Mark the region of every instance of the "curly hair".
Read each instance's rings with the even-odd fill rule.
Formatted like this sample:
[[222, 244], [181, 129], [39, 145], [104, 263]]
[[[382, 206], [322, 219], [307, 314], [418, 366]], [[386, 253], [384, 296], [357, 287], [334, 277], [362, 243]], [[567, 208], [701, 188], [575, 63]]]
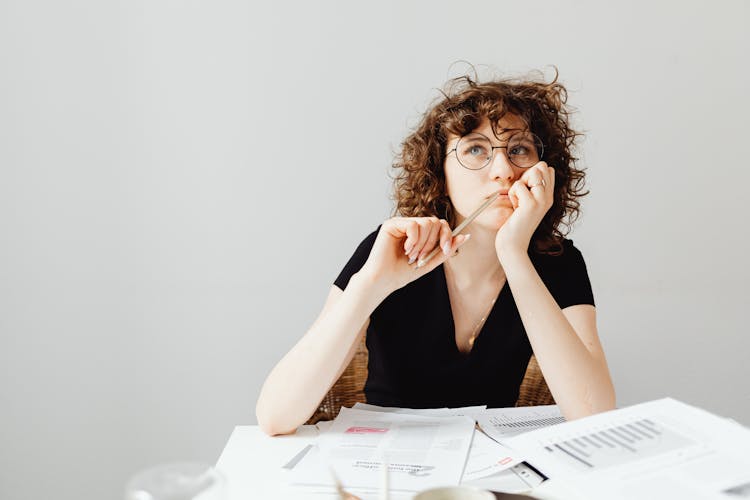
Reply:
[[580, 214], [579, 198], [589, 193], [583, 191], [585, 172], [575, 166], [577, 159], [572, 154], [576, 138], [582, 134], [572, 129], [569, 123], [571, 110], [567, 104], [567, 90], [558, 80], [557, 68], [552, 82], [546, 83], [543, 78], [503, 79], [481, 83], [465, 75], [449, 80], [436, 103], [425, 113], [417, 127], [403, 142], [394, 162], [394, 188], [395, 214], [409, 217], [436, 216], [447, 220], [453, 228], [456, 224], [454, 208], [447, 194], [444, 161], [449, 133], [462, 137], [476, 128], [487, 117], [497, 135], [500, 120], [507, 112], [519, 116], [544, 144], [544, 161], [555, 169], [554, 202], [532, 236], [533, 248], [539, 253], [558, 255], [562, 252], [561, 241]]

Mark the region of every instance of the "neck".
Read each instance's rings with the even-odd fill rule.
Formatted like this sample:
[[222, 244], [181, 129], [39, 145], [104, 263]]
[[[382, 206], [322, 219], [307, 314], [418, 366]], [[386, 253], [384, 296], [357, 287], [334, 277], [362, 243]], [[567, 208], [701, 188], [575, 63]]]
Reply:
[[470, 287], [474, 284], [494, 279], [503, 279], [505, 275], [496, 254], [495, 243], [496, 231], [488, 230], [472, 223], [463, 232], [471, 235], [471, 239], [461, 247], [460, 252], [446, 261], [444, 265], [447, 270], [452, 276], [457, 287], [463, 289]]

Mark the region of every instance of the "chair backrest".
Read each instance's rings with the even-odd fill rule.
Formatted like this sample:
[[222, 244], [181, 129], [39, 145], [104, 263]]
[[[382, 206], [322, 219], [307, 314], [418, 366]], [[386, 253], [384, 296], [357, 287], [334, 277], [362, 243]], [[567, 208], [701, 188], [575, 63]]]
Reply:
[[[367, 376], [368, 352], [363, 337], [350, 363], [322, 400], [317, 410], [310, 418], [307, 423], [312, 424], [322, 420], [334, 420], [342, 406], [351, 407], [357, 402], [365, 402], [364, 387]], [[534, 355], [532, 354], [523, 380], [519, 390], [519, 396], [515, 406], [527, 406], [555, 404], [554, 400], [545, 381]]]

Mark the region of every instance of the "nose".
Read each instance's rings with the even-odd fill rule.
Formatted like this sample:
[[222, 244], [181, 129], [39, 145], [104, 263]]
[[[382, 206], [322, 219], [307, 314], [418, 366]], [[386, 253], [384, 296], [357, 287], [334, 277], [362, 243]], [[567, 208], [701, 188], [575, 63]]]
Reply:
[[490, 175], [492, 180], [502, 181], [505, 183], [514, 181], [518, 174], [516, 173], [517, 168], [510, 162], [504, 148], [499, 148], [494, 150], [490, 165]]

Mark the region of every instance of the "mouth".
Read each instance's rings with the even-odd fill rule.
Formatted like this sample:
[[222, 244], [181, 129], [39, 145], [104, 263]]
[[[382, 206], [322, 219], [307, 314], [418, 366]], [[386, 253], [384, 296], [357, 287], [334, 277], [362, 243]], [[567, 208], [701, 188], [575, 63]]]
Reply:
[[489, 199], [494, 197], [498, 198], [507, 197], [508, 195], [508, 189], [503, 189], [493, 193], [486, 197], [485, 198], [485, 199]]

